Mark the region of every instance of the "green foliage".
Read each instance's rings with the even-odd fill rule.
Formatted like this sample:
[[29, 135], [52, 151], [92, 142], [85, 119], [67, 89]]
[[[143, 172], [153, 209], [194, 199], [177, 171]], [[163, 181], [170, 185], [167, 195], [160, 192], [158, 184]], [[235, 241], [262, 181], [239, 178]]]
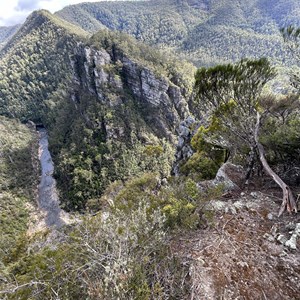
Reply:
[[245, 59], [234, 65], [230, 64], [224, 65], [220, 65], [210, 68], [202, 68], [197, 71], [195, 86], [198, 98], [196, 101], [203, 100], [203, 103], [198, 103], [201, 105], [207, 105], [216, 109], [219, 115], [225, 114], [227, 116], [237, 109], [242, 109], [246, 113], [247, 108], [251, 110], [250, 107], [251, 105], [254, 109], [257, 105], [257, 99], [262, 92], [262, 90], [266, 83], [275, 77], [276, 73], [273, 67], [271, 67], [270, 63], [267, 59], [263, 58], [258, 60], [249, 60]]
[[203, 125], [199, 127], [197, 131], [193, 136], [190, 143], [195, 153], [189, 158], [181, 163], [180, 169], [181, 173], [187, 176], [190, 176], [196, 180], [213, 179], [221, 165], [227, 158], [228, 152], [227, 145], [219, 142], [220, 138], [220, 134], [226, 133], [226, 128], [222, 127], [220, 121], [217, 116], [213, 115], [212, 116], [208, 127], [206, 129]]
[[[68, 234], [63, 242], [54, 249], [45, 248], [40, 251], [25, 255], [19, 262], [11, 266], [11, 272], [15, 276], [7, 279], [6, 290], [7, 299], [50, 299], [54, 297], [64, 299], [183, 299], [188, 293], [187, 269], [169, 248], [169, 240], [164, 228], [165, 218], [159, 209], [153, 210], [150, 219], [148, 212], [149, 206], [143, 200], [127, 214], [123, 211], [116, 210], [106, 218], [100, 214], [92, 218], [88, 218]], [[17, 282], [18, 287], [14, 288]]]
[[135, 207], [139, 205], [139, 201], [145, 200], [156, 209], [160, 205], [157, 202], [157, 198], [155, 195], [155, 190], [157, 190], [159, 183], [159, 177], [155, 174], [147, 173], [149, 174], [144, 174], [140, 177], [132, 179], [127, 182], [122, 190], [115, 196], [114, 200], [113, 207], [126, 211], [131, 210]]
[[159, 145], [149, 145], [145, 146], [144, 154], [147, 156], [151, 157], [155, 157], [160, 156], [163, 152], [163, 148]]
[[212, 179], [214, 178], [221, 164], [220, 163], [216, 163], [212, 158], [211, 160], [211, 153], [201, 152], [195, 152], [180, 168], [180, 172], [183, 174], [187, 176], [191, 176], [193, 178], [197, 180], [201, 180]]
[[101, 199], [100, 202], [109, 202], [113, 210], [120, 210], [128, 214], [135, 209], [144, 201], [148, 204], [147, 213], [147, 217], [151, 218], [153, 213], [158, 209], [162, 210], [166, 217], [166, 226], [173, 228], [195, 228], [199, 220], [198, 216], [194, 214], [196, 206], [191, 203], [191, 199], [197, 198], [198, 190], [196, 186], [191, 186], [188, 181], [184, 188], [184, 192], [181, 198], [175, 198], [178, 196], [171, 193], [172, 189], [168, 188], [160, 188], [160, 180], [157, 174], [148, 173], [136, 178], [130, 180], [124, 184], [117, 183], [110, 186]]
[[247, 57], [254, 59], [265, 57], [278, 64], [286, 63], [291, 65], [292, 61], [288, 52], [284, 47], [278, 28], [292, 24], [299, 24], [298, 8], [295, 0], [273, 0], [268, 2], [264, 0], [254, 0], [243, 3], [237, 0], [231, 1], [194, 1], [157, 0], [153, 1], [143, 1], [86, 3], [67, 7], [56, 14], [86, 30], [93, 33], [100, 29], [107, 28], [114, 31], [122, 31], [135, 37], [143, 42], [153, 45], [174, 50], [186, 59], [192, 62], [197, 66], [209, 66], [227, 62], [235, 62]]
[[182, 164], [180, 169], [182, 174], [186, 175], [191, 176], [197, 180], [209, 179], [213, 179], [222, 163], [225, 161], [227, 152], [226, 148], [213, 144], [214, 135], [220, 135], [221, 128], [216, 117], [213, 117], [210, 125], [207, 129], [203, 126], [200, 126], [198, 130], [191, 140], [191, 145], [194, 151], [194, 153], [187, 161]]
[[[286, 47], [293, 57], [296, 62], [297, 66], [298, 67], [299, 67], [300, 57], [300, 47], [299, 49], [300, 43], [300, 28], [290, 25], [291, 26], [283, 27], [281, 31], [285, 44]], [[293, 68], [290, 72], [289, 77], [290, 75], [290, 80], [291, 84], [296, 90], [299, 95], [300, 87], [300, 78], [299, 71], [297, 68]]]
[[140, 177], [134, 178], [123, 184], [122, 182], [115, 182], [108, 187], [104, 194], [98, 202], [99, 208], [105, 208], [111, 210], [112, 212], [119, 211], [129, 214], [144, 202], [147, 203], [147, 218], [151, 219], [153, 214], [158, 209], [162, 211], [166, 218], [164, 224], [167, 229], [178, 230], [188, 230], [195, 229], [207, 222], [205, 213], [209, 214], [205, 206], [207, 202], [220, 196], [222, 192], [222, 187], [217, 187], [212, 189], [208, 189], [206, 192], [200, 191], [195, 181], [190, 178], [170, 178], [168, 184], [161, 185], [161, 182], [157, 174], [149, 173]]
[[223, 187], [221, 185], [216, 187], [208, 188], [204, 193], [191, 178], [186, 178], [182, 177], [180, 178], [175, 178], [170, 182], [169, 186], [163, 187], [159, 196], [163, 205], [162, 209], [166, 215], [166, 225], [172, 229], [180, 230], [185, 229], [194, 229], [204, 225], [211, 225], [213, 221], [213, 213], [207, 209], [206, 204], [210, 201], [220, 197], [223, 191]]
[[253, 145], [254, 141], [254, 130], [256, 123], [256, 116], [257, 112], [261, 113], [269, 110], [262, 105], [263, 99], [262, 95], [264, 87], [276, 74], [273, 68], [265, 58], [257, 60], [243, 60], [237, 64], [233, 65], [232, 64], [222, 65], [210, 68], [202, 68], [197, 71], [196, 78], [195, 88], [197, 96], [194, 101], [194, 110], [199, 115], [205, 112], [210, 114], [211, 118], [210, 128], [217, 129], [222, 132], [222, 137], [218, 140], [213, 141], [215, 145], [224, 146], [233, 149], [239, 144]]
[[197, 227], [199, 222], [199, 217], [195, 214], [194, 213], [196, 208], [193, 204], [188, 201], [182, 201], [181, 199], [179, 200], [175, 198], [170, 198], [167, 205], [164, 206], [163, 211], [166, 215], [168, 222], [167, 220], [167, 225], [172, 228], [189, 228], [191, 229]]
[[1, 273], [3, 265], [13, 255], [11, 252], [23, 238], [23, 234], [27, 228], [30, 210], [30, 204], [34, 204], [35, 191], [37, 184], [37, 164], [35, 154], [37, 151], [37, 138], [29, 128], [15, 120], [10, 120], [0, 116], [0, 207], [0, 262], [0, 273]]
[[58, 87], [62, 82], [67, 81], [70, 75], [70, 70], [69, 55], [76, 44], [76, 39], [81, 32], [77, 30], [78, 34], [75, 35], [74, 25], [65, 22], [45, 11], [40, 11], [32, 14], [14, 37], [9, 42], [1, 52], [0, 69], [0, 114], [23, 120], [29, 119], [40, 122], [45, 109], [44, 102]]
[[[67, 209], [84, 209], [87, 201], [91, 203], [101, 196], [107, 186], [117, 180], [126, 180], [145, 172], [158, 172], [161, 177], [165, 177], [171, 172], [174, 150], [170, 144], [164, 139], [160, 140], [150, 132], [148, 125], [144, 122], [143, 118], [134, 106], [133, 102], [129, 101], [122, 107], [109, 108], [93, 99], [85, 96], [80, 102], [85, 111], [85, 116], [89, 119], [91, 124], [103, 124], [90, 127], [85, 121], [85, 118], [78, 118], [78, 112], [72, 103], [65, 102], [58, 115], [57, 121], [59, 126], [52, 125], [53, 127], [50, 131], [50, 142], [56, 165], [56, 176], [61, 193], [63, 204]], [[124, 134], [118, 139], [111, 139], [107, 137], [107, 132], [104, 126], [114, 128], [120, 132], [124, 130]], [[144, 144], [138, 137], [144, 135], [153, 146]], [[131, 128], [130, 123], [134, 122], [135, 126]]]
[[286, 98], [278, 99], [275, 103], [272, 110], [272, 118], [269, 118], [263, 128], [261, 140], [264, 145], [266, 146], [269, 151], [269, 157], [272, 164], [281, 164], [285, 165], [285, 169], [289, 168], [297, 167], [299, 164], [300, 128], [300, 121], [299, 117], [300, 107], [299, 97], [291, 96]]
[[[263, 127], [262, 141], [269, 151], [268, 154], [273, 162], [278, 161], [291, 165], [291, 161], [296, 162], [298, 142], [296, 142], [298, 138], [295, 134], [298, 128], [296, 117], [299, 113], [299, 99], [298, 95], [290, 95], [280, 98], [264, 94], [264, 87], [270, 79], [274, 78], [275, 74], [274, 70], [266, 59], [261, 59], [257, 61], [245, 60], [235, 65], [222, 65], [207, 69], [203, 68], [197, 71], [195, 87], [197, 95], [194, 108], [198, 114], [209, 113], [210, 117], [210, 123], [207, 129], [199, 127], [198, 136], [203, 137], [204, 141], [196, 135], [193, 141], [193, 146], [198, 145], [199, 150], [205, 149], [205, 142], [214, 145], [220, 148], [230, 149], [232, 159], [236, 158], [241, 162], [246, 162], [249, 149], [256, 149], [255, 133], [259, 126]], [[262, 121], [257, 125], [257, 114], [264, 116]], [[196, 159], [192, 156], [191, 164]]]

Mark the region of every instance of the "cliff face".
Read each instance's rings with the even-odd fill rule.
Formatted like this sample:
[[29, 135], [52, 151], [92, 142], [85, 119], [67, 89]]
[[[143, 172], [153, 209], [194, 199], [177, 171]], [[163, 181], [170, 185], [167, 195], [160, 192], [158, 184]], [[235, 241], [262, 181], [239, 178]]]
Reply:
[[[156, 172], [161, 177], [166, 177], [171, 173], [178, 141], [178, 131], [180, 122], [189, 116], [189, 111], [187, 102], [190, 95], [192, 75], [190, 84], [180, 68], [168, 61], [163, 61], [163, 57], [157, 56], [158, 66], [151, 64], [143, 57], [132, 57], [116, 40], [104, 48], [101, 40], [91, 45], [79, 43], [70, 57], [73, 72], [69, 100], [65, 99], [63, 105], [57, 115], [62, 116], [63, 120], [56, 121], [56, 126], [50, 130], [50, 143], [56, 156], [58, 182], [65, 200], [69, 199], [66, 205], [70, 207], [85, 207], [86, 203], [93, 202], [100, 196], [108, 185], [116, 180], [124, 180], [146, 172]], [[143, 47], [137, 43], [136, 47]]]
[[[75, 104], [80, 102], [79, 91], [84, 91], [85, 96], [88, 94], [95, 97], [101, 103], [109, 108], [120, 106], [131, 98], [135, 107], [139, 109], [142, 114], [142, 118], [151, 130], [160, 138], [166, 138], [173, 146], [177, 141], [177, 135], [176, 130], [181, 120], [185, 119], [189, 115], [189, 111], [187, 103], [185, 88], [177, 85], [169, 78], [156, 73], [152, 70], [134, 61], [121, 53], [114, 53], [114, 57], [104, 49], [98, 50], [83, 44], [79, 44], [71, 61], [73, 68], [73, 79], [75, 86], [72, 98]], [[110, 132], [113, 128], [108, 127], [106, 130], [108, 137], [116, 138], [121, 137]], [[109, 95], [112, 93], [116, 94], [113, 100]], [[111, 122], [105, 120], [104, 127]], [[119, 132], [124, 133], [125, 129]]]

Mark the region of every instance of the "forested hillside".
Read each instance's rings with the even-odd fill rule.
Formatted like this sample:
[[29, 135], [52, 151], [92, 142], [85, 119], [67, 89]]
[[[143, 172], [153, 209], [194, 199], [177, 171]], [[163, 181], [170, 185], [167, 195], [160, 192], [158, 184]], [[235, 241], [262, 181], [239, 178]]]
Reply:
[[243, 2], [235, 0], [230, 2], [226, 1], [207, 0], [203, 1], [183, 0], [178, 1], [172, 0], [163, 1], [156, 0], [152, 1], [122, 2], [113, 2], [85, 3], [64, 8], [58, 15], [90, 32], [94, 32], [101, 28], [106, 28], [123, 31], [132, 35], [138, 39], [151, 45], [157, 44], [165, 48], [171, 48], [197, 65], [210, 65], [226, 61], [237, 61], [243, 57], [258, 58], [265, 56], [280, 64], [284, 60], [289, 60], [281, 39], [279, 30], [282, 26], [299, 24], [299, 2], [294, 0], [284, 1], [274, 1], [254, 0]]
[[50, 143], [56, 164], [56, 174], [61, 192], [61, 200], [67, 209], [84, 209], [88, 202], [92, 202], [99, 197], [110, 183], [116, 180], [124, 180], [147, 171], [152, 172], [159, 172], [162, 177], [170, 174], [177, 140], [176, 135], [177, 126], [189, 113], [187, 101], [192, 94], [194, 67], [187, 63], [180, 63], [171, 56], [167, 57], [124, 34], [113, 34], [104, 29], [88, 40], [84, 31], [44, 11], [33, 12], [22, 27], [1, 52], [0, 71], [0, 114], [25, 121], [31, 120], [45, 125], [49, 129]]
[[0, 280], [3, 273], [5, 265], [18, 246], [18, 243], [21, 243], [25, 233], [27, 231], [30, 219], [30, 213], [34, 212], [36, 192], [38, 181], [38, 168], [36, 134], [34, 128], [30, 129], [16, 120], [12, 120], [1, 116], [0, 119], [0, 199], [1, 203], [0, 218], [1, 231], [0, 240]]
[[118, 33], [114, 34], [105, 30], [98, 33], [91, 38], [87, 45], [82, 44], [76, 47], [72, 56], [73, 74], [72, 89], [67, 93], [56, 93], [46, 105], [54, 108], [46, 120], [49, 125], [51, 147], [55, 156], [57, 177], [65, 207], [71, 209], [83, 209], [87, 206], [97, 205], [97, 201], [109, 184], [117, 180], [126, 180], [146, 172], [157, 172], [160, 177], [167, 177], [171, 172], [177, 141], [177, 128], [181, 120], [190, 115], [187, 102], [192, 92], [194, 67], [187, 63], [180, 63], [171, 57], [165, 57], [158, 52], [140, 43], [126, 35]]
[[[288, 27], [281, 34], [278, 28], [291, 24], [299, 26], [300, 4], [295, 0], [251, 0], [247, 1], [187, 0], [155, 0], [151, 1], [106, 1], [69, 6], [54, 15], [44, 10], [33, 12], [15, 34], [0, 28], [1, 41], [7, 41], [0, 53], [0, 298], [5, 300], [76, 299], [118, 299], [122, 300], [191, 299], [268, 299], [293, 300], [299, 297], [299, 257], [300, 218], [298, 210], [300, 174], [300, 78], [297, 73], [286, 75], [285, 81], [277, 77], [277, 70], [299, 65], [300, 29]], [[58, 217], [64, 212], [67, 222], [47, 222], [49, 212]], [[38, 157], [42, 164], [42, 177], [38, 164]]]
[[39, 120], [43, 111], [45, 110], [45, 105], [44, 101], [56, 90], [61, 83], [67, 81], [70, 75], [69, 53], [74, 47], [79, 36], [84, 37], [86, 33], [78, 28], [75, 30], [73, 25], [66, 22], [52, 15], [46, 11], [38, 11], [29, 16], [26, 22], [13, 38], [5, 45], [0, 54], [0, 114], [6, 116], [16, 118], [23, 120]]
[[[0, 277], [0, 293], [8, 299], [46, 299], [59, 294], [63, 299], [98, 298], [99, 293], [106, 299], [139, 297], [143, 299], [151, 297], [177, 297], [183, 299], [188, 293], [187, 269], [168, 247], [170, 238], [164, 227], [177, 227], [174, 217], [170, 215], [168, 226], [162, 207], [179, 201], [175, 196], [169, 199], [168, 189], [164, 200], [155, 197], [155, 189], [161, 185], [162, 178], [168, 177], [171, 172], [177, 141], [177, 129], [181, 120], [190, 115], [187, 102], [192, 92], [195, 68], [190, 64], [177, 61], [172, 55], [168, 57], [124, 34], [101, 31], [87, 39], [85, 33], [45, 11], [40, 11], [32, 14], [19, 31], [1, 52], [1, 109], [0, 114], [13, 119], [12, 124], [18, 124], [27, 142], [36, 143], [36, 137], [30, 135], [18, 121], [27, 122], [31, 120], [45, 125], [49, 134], [50, 148], [55, 162], [56, 176], [62, 207], [71, 211], [78, 210], [88, 216], [86, 224], [64, 229], [59, 233], [51, 229], [33, 236], [16, 238], [9, 236], [2, 244], [10, 243], [11, 251], [7, 250], [1, 262]], [[80, 240], [69, 240], [71, 236], [82, 238], [81, 232], [82, 228], [102, 237], [87, 243], [100, 241], [97, 254], [106, 256], [107, 248], [111, 243], [111, 259], [99, 266], [91, 261], [87, 264], [96, 266], [90, 269], [88, 280], [72, 271], [69, 277], [64, 274], [72, 260], [72, 270], [80, 268], [82, 262], [90, 260], [89, 250], [82, 249]], [[20, 226], [15, 230], [16, 234], [25, 232], [31, 217], [24, 208], [27, 198], [16, 199], [10, 204], [21, 207], [14, 211], [16, 220], [20, 220]], [[11, 145], [20, 135], [10, 129], [10, 121], [4, 117], [3, 134], [12, 139], [5, 149], [5, 168], [14, 163], [15, 157], [10, 154]], [[107, 189], [116, 189], [119, 199], [113, 209], [104, 195]], [[37, 176], [37, 171], [28, 166], [31, 162], [27, 146], [18, 162], [27, 158], [24, 171]], [[8, 212], [2, 227], [10, 233], [10, 229], [17, 225], [9, 220], [12, 214], [10, 205], [5, 199]], [[97, 213], [106, 208], [110, 218], [105, 221], [100, 214], [91, 220], [88, 212]], [[188, 213], [193, 211], [194, 206], [185, 201], [180, 207]], [[39, 278], [35, 287], [31, 286], [37, 271]], [[14, 177], [10, 170], [7, 178], [9, 183]], [[12, 181], [21, 188], [23, 183], [16, 180]], [[29, 174], [25, 184], [32, 183]], [[188, 187], [183, 186], [183, 193], [188, 193]], [[60, 267], [56, 258], [62, 257]], [[23, 166], [17, 173], [23, 175]], [[14, 187], [7, 186], [12, 194]], [[98, 227], [99, 233], [91, 232]], [[20, 209], [24, 214], [19, 219]], [[47, 263], [49, 258], [55, 265]], [[110, 281], [116, 275], [116, 281]], [[187, 227], [190, 221], [186, 218]]]

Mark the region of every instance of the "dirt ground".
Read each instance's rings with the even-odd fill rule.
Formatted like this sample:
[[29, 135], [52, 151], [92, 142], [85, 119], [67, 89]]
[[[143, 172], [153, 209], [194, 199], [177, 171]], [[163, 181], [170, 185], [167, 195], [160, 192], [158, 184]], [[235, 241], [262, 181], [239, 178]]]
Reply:
[[232, 300], [236, 299], [271, 300], [300, 299], [300, 240], [295, 232], [298, 222], [300, 227], [300, 214], [289, 215], [285, 214], [279, 218], [277, 217], [280, 206], [280, 191], [274, 189], [274, 191], [266, 190], [262, 192], [250, 191], [233, 195], [228, 195], [219, 200], [212, 201], [209, 208], [216, 212], [212, 225], [184, 236], [173, 241], [173, 249], [184, 259], [191, 262], [190, 275], [192, 287], [192, 300]]

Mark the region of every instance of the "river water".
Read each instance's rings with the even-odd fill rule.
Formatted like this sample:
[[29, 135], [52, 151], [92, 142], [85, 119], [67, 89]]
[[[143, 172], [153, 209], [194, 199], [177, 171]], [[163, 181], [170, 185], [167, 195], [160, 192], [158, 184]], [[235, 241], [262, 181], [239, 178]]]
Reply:
[[63, 217], [66, 213], [60, 208], [59, 204], [59, 200], [58, 193], [56, 187], [56, 182], [53, 176], [54, 168], [54, 164], [50, 153], [48, 147], [48, 136], [45, 128], [38, 129], [39, 135], [39, 156], [41, 167], [41, 173], [42, 171], [40, 182], [38, 189], [39, 193], [39, 206], [41, 210], [45, 213], [45, 223], [47, 227], [55, 227], [59, 228], [65, 224]]

